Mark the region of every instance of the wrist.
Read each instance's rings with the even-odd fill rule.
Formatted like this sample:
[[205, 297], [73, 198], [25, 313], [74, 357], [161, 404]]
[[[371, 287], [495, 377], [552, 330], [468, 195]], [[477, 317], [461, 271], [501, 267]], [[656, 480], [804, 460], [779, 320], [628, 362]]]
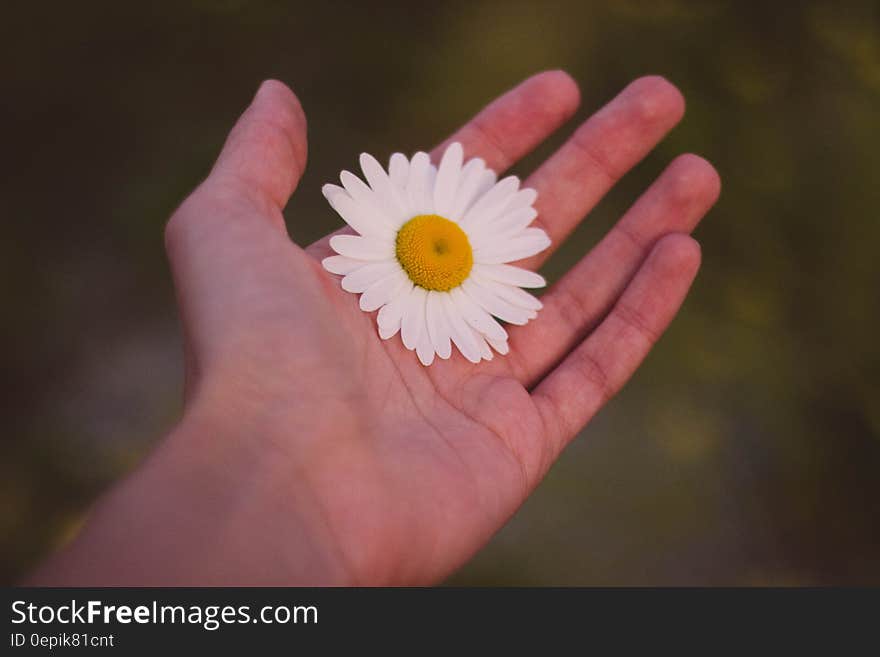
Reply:
[[243, 416], [231, 417], [213, 405], [194, 402], [180, 422], [136, 471], [98, 501], [80, 535], [33, 577], [33, 583], [63, 585], [307, 585], [350, 583], [344, 561], [305, 482], [298, 482], [287, 458], [280, 458], [273, 437], [259, 435], [257, 426]]
[[323, 585], [348, 583], [349, 577], [337, 546], [311, 490], [297, 475], [297, 470], [281, 444], [283, 438], [255, 418], [193, 408], [170, 434], [145, 469], [152, 470], [142, 485], [146, 490], [165, 485], [175, 492], [167, 504], [189, 506], [176, 512], [182, 516], [180, 525], [187, 527], [189, 518], [200, 518], [199, 534], [214, 537], [200, 555], [194, 555], [203, 565], [205, 576], [192, 578], [194, 582], [265, 585]]

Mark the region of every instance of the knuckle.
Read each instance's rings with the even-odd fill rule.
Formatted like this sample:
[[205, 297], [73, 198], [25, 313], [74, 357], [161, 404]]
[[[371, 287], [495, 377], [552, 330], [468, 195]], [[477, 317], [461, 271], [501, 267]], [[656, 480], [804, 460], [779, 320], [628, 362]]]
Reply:
[[543, 442], [542, 464], [539, 471], [546, 472], [552, 464], [566, 443], [579, 431], [581, 427], [575, 426], [575, 422], [569, 418], [563, 406], [558, 399], [550, 395], [540, 394], [535, 396], [538, 402], [536, 406], [541, 427], [541, 434], [551, 439]]
[[614, 394], [607, 371], [600, 361], [588, 351], [585, 349], [580, 351], [574, 359], [573, 366], [575, 367], [579, 377], [585, 384], [593, 388], [597, 391], [600, 401], [600, 405], [606, 403]]
[[567, 286], [561, 286], [554, 290], [555, 301], [554, 305], [557, 307], [559, 316], [566, 326], [571, 331], [576, 335], [580, 335], [584, 329], [584, 326], [590, 313], [585, 300], [578, 291]]
[[180, 250], [187, 240], [189, 235], [192, 231], [192, 224], [198, 215], [203, 214], [210, 193], [207, 188], [210, 184], [210, 178], [201, 184], [186, 198], [170, 216], [164, 227], [164, 242], [166, 250], [170, 255]]
[[478, 152], [492, 152], [494, 157], [485, 159], [497, 164], [495, 168], [501, 170], [506, 169], [511, 164], [511, 160], [500, 138], [494, 133], [489, 124], [482, 115], [477, 115], [472, 120], [471, 125], [479, 140], [482, 145]]
[[163, 234], [166, 251], [170, 252], [173, 248], [173, 244], [177, 241], [177, 234], [179, 231], [179, 226], [180, 220], [177, 213], [175, 211], [166, 222]]
[[615, 307], [614, 314], [625, 326], [632, 330], [644, 340], [652, 345], [659, 339], [659, 335], [647, 318], [638, 308], [629, 304], [621, 302]]
[[596, 147], [594, 142], [591, 122], [587, 122], [572, 135], [570, 142], [586, 162], [589, 169], [605, 178], [609, 184], [613, 183], [621, 177], [622, 173], [612, 162], [608, 154]]
[[185, 225], [188, 221], [187, 216], [189, 213], [188, 205], [191, 198], [187, 198], [171, 215], [166, 222], [164, 229], [164, 242], [166, 250], [170, 255], [175, 250], [182, 240]]
[[649, 246], [648, 240], [639, 233], [635, 227], [629, 225], [625, 220], [620, 220], [615, 228], [615, 233], [622, 237], [632, 248], [635, 253], [643, 253]]

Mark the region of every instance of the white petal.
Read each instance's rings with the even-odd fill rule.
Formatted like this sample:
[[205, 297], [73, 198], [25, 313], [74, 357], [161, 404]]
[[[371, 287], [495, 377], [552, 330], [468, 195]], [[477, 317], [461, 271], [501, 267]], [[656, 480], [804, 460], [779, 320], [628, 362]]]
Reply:
[[385, 206], [369, 186], [358, 177], [347, 170], [343, 170], [340, 174], [340, 179], [348, 195], [360, 206], [364, 206], [368, 208], [374, 213], [382, 218], [389, 228], [393, 228], [393, 223], [388, 214]]
[[493, 227], [500, 233], [514, 231], [518, 231], [527, 227], [538, 215], [537, 210], [530, 206], [518, 208], [511, 210], [506, 210], [492, 222]]
[[498, 264], [512, 262], [537, 254], [550, 246], [551, 241], [544, 231], [538, 228], [527, 228], [515, 237], [499, 241], [493, 244], [487, 243], [474, 247], [474, 261], [483, 264]]
[[381, 326], [392, 327], [396, 324], [399, 327], [403, 316], [408, 306], [409, 298], [413, 291], [412, 282], [385, 305], [381, 309], [377, 316], [377, 323]]
[[393, 225], [399, 225], [407, 211], [407, 207], [404, 205], [402, 194], [393, 186], [387, 173], [378, 161], [371, 155], [367, 153], [362, 153], [359, 158], [360, 164], [368, 183], [385, 210]]
[[339, 194], [347, 194], [344, 188], [334, 184], [326, 184], [322, 186], [321, 191], [325, 198], [332, 204], [333, 197]]
[[470, 206], [475, 198], [483, 177], [485, 170], [485, 162], [480, 158], [475, 158], [468, 161], [462, 169], [458, 188], [455, 195], [455, 200], [453, 208], [448, 217], [455, 221], [459, 221]]
[[407, 198], [409, 207], [414, 216], [420, 214], [430, 214], [433, 210], [433, 201], [430, 194], [432, 190], [430, 186], [432, 179], [430, 158], [427, 153], [419, 152], [413, 156], [410, 165], [410, 173], [407, 185]]
[[540, 275], [534, 272], [515, 266], [504, 264], [496, 264], [492, 265], [480, 264], [474, 264], [473, 271], [484, 277], [514, 286], [526, 288], [540, 288], [546, 286], [546, 280]]
[[472, 329], [475, 339], [480, 351], [482, 359], [487, 361], [491, 361], [494, 357], [490, 348], [485, 339], [485, 337], [478, 332]]
[[441, 216], [449, 217], [452, 212], [455, 201], [455, 194], [459, 184], [463, 158], [463, 150], [460, 143], [454, 142], [447, 147], [440, 163], [434, 188], [434, 211]]
[[424, 205], [423, 204], [425, 214], [435, 214], [436, 210], [434, 206], [433, 192], [436, 182], [437, 173], [438, 173], [437, 167], [431, 164], [428, 169], [426, 191]]
[[[343, 190], [337, 186], [325, 185], [323, 191], [334, 210], [341, 216], [343, 220], [357, 232], [362, 235], [379, 239], [393, 239], [394, 234], [386, 217], [371, 204], [357, 202]], [[326, 189], [331, 187], [336, 189]]]
[[401, 153], [395, 153], [391, 155], [389, 163], [389, 176], [393, 184], [401, 191], [405, 190], [409, 171], [409, 162], [405, 155]]
[[487, 168], [483, 173], [475, 195], [474, 200], [481, 198], [485, 194], [494, 187], [497, 182], [497, 174], [492, 170]]
[[373, 193], [369, 186], [361, 180], [358, 176], [347, 170], [340, 171], [340, 180], [346, 192], [355, 200], [360, 203], [365, 202], [374, 203]]
[[493, 349], [502, 355], [506, 355], [509, 351], [509, 346], [507, 340], [501, 341], [497, 341], [490, 338], [486, 337], [486, 340]]
[[496, 340], [506, 340], [508, 336], [506, 330], [486, 311], [459, 287], [449, 291], [458, 312], [469, 325], [481, 333]]
[[500, 298], [515, 306], [522, 308], [526, 310], [536, 311], [541, 309], [543, 305], [539, 299], [515, 286], [512, 286], [489, 279], [482, 278], [479, 274], [472, 274], [474, 280]]
[[450, 337], [464, 357], [471, 362], [478, 363], [481, 359], [481, 352], [479, 347], [475, 340], [473, 331], [459, 314], [455, 306], [452, 302], [451, 297], [445, 295], [442, 297], [443, 303], [443, 307], [449, 327], [450, 333]]
[[401, 327], [401, 321], [409, 302], [409, 298], [412, 292], [414, 287], [408, 278], [406, 284], [401, 291], [396, 294], [389, 302], [380, 309], [377, 318], [377, 324], [379, 328], [379, 334], [382, 339], [388, 339], [397, 333]]
[[341, 284], [343, 289], [349, 292], [356, 293], [364, 292], [368, 288], [375, 283], [400, 270], [400, 265], [395, 260], [370, 263], [354, 271], [343, 278]]
[[531, 188], [522, 188], [512, 196], [504, 210], [506, 212], [524, 207], [532, 206], [536, 200], [538, 195], [537, 191]]
[[381, 340], [387, 340], [394, 336], [400, 329], [400, 325], [398, 321], [398, 325], [390, 327], [378, 326], [378, 333]]
[[537, 211], [529, 207], [515, 210], [509, 213], [505, 213], [488, 222], [480, 224], [471, 224], [468, 229], [468, 237], [473, 249], [486, 246], [499, 244], [519, 236], [525, 228], [530, 225], [537, 215]]
[[344, 276], [365, 265], [370, 264], [366, 261], [360, 260], [356, 260], [343, 256], [335, 255], [322, 259], [322, 265], [328, 272]]
[[525, 325], [533, 316], [533, 312], [516, 306], [500, 298], [486, 288], [481, 285], [471, 277], [462, 284], [462, 290], [485, 310], [490, 314], [506, 322], [517, 325]]
[[426, 307], [426, 324], [431, 343], [438, 356], [443, 359], [449, 358], [451, 354], [451, 345], [448, 324], [446, 320], [443, 308], [443, 303], [440, 297], [449, 293], [443, 292], [429, 291], [427, 296]]
[[425, 289], [417, 286], [415, 286], [412, 292], [408, 297], [406, 306], [401, 323], [401, 336], [405, 347], [410, 350], [414, 350], [417, 346], [423, 332], [426, 332], [425, 321], [425, 304], [427, 295]]
[[402, 270], [398, 270], [392, 274], [376, 282], [367, 288], [360, 297], [359, 306], [364, 312], [373, 312], [388, 303], [404, 290], [409, 280]]
[[476, 200], [472, 206], [465, 214], [461, 221], [463, 227], [485, 223], [489, 221], [499, 214], [509, 202], [510, 198], [517, 190], [519, 186], [519, 179], [515, 176], [509, 176], [499, 182], [480, 198]]
[[330, 238], [330, 247], [341, 255], [354, 259], [375, 261], [395, 259], [394, 246], [392, 242], [381, 241], [371, 237], [348, 235], [336, 235]]
[[429, 335], [426, 329], [424, 330], [419, 339], [416, 349], [417, 355], [421, 363], [425, 366], [429, 366], [433, 363], [435, 352]]
[[387, 197], [391, 195], [390, 188], [391, 182], [389, 177], [382, 165], [371, 155], [367, 153], [361, 153], [359, 160], [360, 165], [368, 184], [375, 194], [381, 197], [383, 196]]

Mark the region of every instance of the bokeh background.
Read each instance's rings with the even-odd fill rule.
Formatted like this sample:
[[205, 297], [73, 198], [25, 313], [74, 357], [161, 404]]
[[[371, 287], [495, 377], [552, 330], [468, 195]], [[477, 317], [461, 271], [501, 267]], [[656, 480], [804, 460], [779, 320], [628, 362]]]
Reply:
[[[310, 117], [310, 166], [285, 215], [300, 239], [310, 241], [340, 224], [318, 191], [363, 150], [382, 155], [434, 145], [493, 96], [538, 70], [561, 67], [575, 75], [583, 90], [582, 120], [637, 75], [659, 72], [674, 81], [689, 99], [685, 121], [604, 200], [545, 271], [552, 280], [584, 253], [677, 153], [695, 151], [715, 162], [725, 182], [721, 200], [698, 231], [705, 267], [682, 313], [635, 379], [578, 439], [511, 523], [450, 582], [455, 584], [748, 585], [880, 584], [880, 256], [880, 11], [876, 2], [619, 1], [615, 2], [269, 2], [177, 0], [165, 2], [39, 2], [3, 4], [0, 28], [3, 223], [0, 258], [3, 306], [2, 453], [0, 457], [0, 581], [13, 582], [78, 529], [92, 500], [139, 461], [181, 411], [180, 337], [161, 238], [165, 218], [207, 171], [227, 131], [264, 77], [278, 77], [294, 87]], [[575, 121], [515, 170], [527, 172], [569, 133]]]

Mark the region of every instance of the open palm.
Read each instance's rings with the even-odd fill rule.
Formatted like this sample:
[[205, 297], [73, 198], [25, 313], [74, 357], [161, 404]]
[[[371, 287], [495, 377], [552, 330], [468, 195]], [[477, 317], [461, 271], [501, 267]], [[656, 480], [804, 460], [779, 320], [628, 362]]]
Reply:
[[[337, 575], [300, 573], [306, 580], [372, 583], [421, 583], [439, 580], [473, 554], [515, 511], [574, 435], [626, 381], [675, 314], [699, 266], [699, 246], [687, 235], [717, 198], [720, 183], [712, 166], [695, 155], [677, 158], [598, 245], [543, 296], [544, 307], [535, 321], [509, 330], [511, 353], [474, 365], [457, 353], [426, 368], [397, 339], [379, 340], [374, 321], [319, 263], [330, 251], [327, 238], [303, 249], [290, 240], [281, 213], [307, 162], [305, 119], [296, 97], [281, 83], [268, 81], [237, 124], [210, 176], [183, 204], [168, 223], [166, 239], [182, 310], [187, 349], [187, 414], [200, 416], [208, 427], [234, 427], [235, 447], [216, 441], [210, 449], [238, 455], [229, 459], [270, 459], [279, 475], [278, 508], [251, 509], [256, 514], [275, 514], [265, 526], [282, 528], [295, 514], [314, 549], [326, 554]], [[617, 180], [660, 140], [684, 113], [682, 95], [663, 78], [649, 77], [637, 80], [575, 131], [569, 140], [524, 182], [538, 191], [538, 223], [554, 241], [549, 251], [517, 264], [535, 270]], [[451, 138], [463, 143], [466, 158], [480, 156], [499, 173], [513, 164], [572, 116], [579, 102], [578, 88], [564, 72], [548, 72], [532, 77], [488, 106]], [[297, 219], [291, 220], [294, 241]]]

